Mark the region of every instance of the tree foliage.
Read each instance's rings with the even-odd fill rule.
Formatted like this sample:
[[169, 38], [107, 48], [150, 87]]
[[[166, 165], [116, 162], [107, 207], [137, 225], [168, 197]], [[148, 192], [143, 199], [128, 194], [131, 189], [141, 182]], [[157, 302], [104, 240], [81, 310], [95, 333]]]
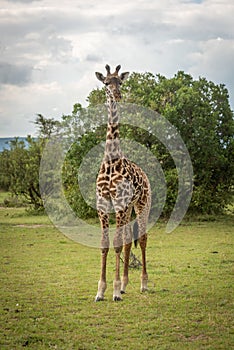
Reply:
[[[173, 125], [177, 128], [189, 152], [192, 162], [194, 174], [194, 184], [192, 201], [189, 208], [191, 212], [211, 214], [221, 212], [232, 199], [234, 164], [234, 145], [233, 136], [234, 128], [233, 113], [230, 107], [228, 92], [223, 84], [218, 85], [202, 77], [196, 80], [190, 75], [180, 71], [174, 77], [169, 79], [159, 74], [155, 75], [151, 73], [132, 73], [122, 87], [123, 102], [136, 104], [157, 112], [163, 116]], [[59, 133], [63, 135], [63, 142], [70, 145], [64, 162], [62, 174], [64, 190], [67, 200], [80, 217], [87, 218], [95, 215], [95, 210], [84, 200], [82, 191], [79, 186], [78, 175], [82, 176], [88, 182], [91, 176], [92, 169], [85, 174], [81, 174], [79, 169], [86, 154], [100, 143], [105, 141], [106, 127], [106, 121], [104, 115], [105, 92], [104, 88], [92, 90], [87, 98], [88, 108], [83, 108], [80, 103], [75, 103], [71, 115], [64, 115], [61, 122], [38, 115], [35, 124], [39, 133], [37, 138], [28, 137], [27, 146], [17, 139], [11, 142], [11, 150], [4, 150], [0, 155], [0, 187], [6, 189], [18, 196], [24, 196], [25, 200], [37, 209], [42, 207], [42, 202], [39, 191], [39, 181], [38, 176], [41, 157], [45, 143], [51, 136]], [[151, 132], [143, 129], [125, 124], [120, 126], [120, 134], [122, 139], [132, 140], [145, 146], [157, 159], [163, 169], [167, 187], [167, 199], [163, 214], [168, 215], [174, 206], [177, 197], [178, 183], [178, 176], [172, 156], [166, 148]], [[96, 167], [99, 160], [99, 154], [90, 166]], [[131, 158], [131, 152], [127, 155]], [[95, 197], [95, 187], [93, 191]]]
[[[154, 75], [150, 73], [133, 73], [123, 86], [123, 98], [125, 102], [138, 104], [154, 110], [169, 120], [178, 130], [189, 152], [192, 161], [194, 173], [194, 184], [193, 195], [190, 210], [194, 212], [215, 213], [222, 211], [232, 199], [234, 164], [233, 158], [234, 150], [233, 134], [234, 130], [233, 112], [230, 107], [228, 92], [224, 84], [218, 85], [202, 77], [195, 81], [190, 75], [180, 71], [171, 80], [161, 75]], [[169, 213], [173, 207], [176, 198], [177, 184], [177, 174], [174, 170], [174, 165], [170, 154], [163, 145], [150, 134], [142, 130], [128, 128], [127, 132], [122, 129], [121, 136], [127, 136], [143, 144], [153, 152], [162, 165], [167, 182], [168, 197], [164, 213]], [[88, 98], [89, 103], [91, 106], [103, 101], [104, 88], [92, 91]]]
[[59, 122], [52, 119], [47, 119], [41, 115], [38, 115], [35, 122], [39, 130], [39, 134], [37, 138], [33, 138], [29, 135], [26, 139], [26, 142], [16, 137], [16, 138], [10, 141], [10, 150], [4, 150], [0, 155], [0, 166], [1, 170], [0, 175], [0, 188], [10, 191], [15, 198], [22, 199], [24, 203], [36, 210], [43, 210], [43, 203], [41, 197], [39, 186], [39, 171], [41, 158], [46, 140], [51, 136], [51, 134], [58, 130]]

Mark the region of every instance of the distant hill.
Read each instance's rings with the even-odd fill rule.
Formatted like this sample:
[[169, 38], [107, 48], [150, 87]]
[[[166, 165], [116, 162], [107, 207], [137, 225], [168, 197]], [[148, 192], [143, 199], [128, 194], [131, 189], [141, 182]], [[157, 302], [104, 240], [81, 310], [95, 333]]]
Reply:
[[[5, 149], [10, 149], [10, 141], [15, 139], [15, 137], [9, 137], [7, 138], [0, 138], [0, 152], [1, 152]], [[26, 141], [26, 137], [19, 137], [18, 139], [21, 141]]]

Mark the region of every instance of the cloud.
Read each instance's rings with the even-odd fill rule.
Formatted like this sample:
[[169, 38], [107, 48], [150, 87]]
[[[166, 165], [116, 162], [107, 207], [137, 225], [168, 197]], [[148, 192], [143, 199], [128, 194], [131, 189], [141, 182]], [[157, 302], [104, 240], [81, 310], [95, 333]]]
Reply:
[[42, 1], [40, 0], [8, 0], [9, 2], [16, 3], [30, 3], [38, 1]]
[[218, 84], [225, 84], [230, 92], [231, 94], [231, 102], [234, 107], [234, 68], [233, 64], [234, 60], [234, 39], [228, 40], [223, 39], [219, 37], [218, 38], [205, 41], [198, 43], [197, 50], [189, 55], [189, 60], [191, 63], [190, 72], [195, 76], [204, 76], [208, 79], [213, 81]]
[[[1, 134], [5, 136], [25, 136], [30, 133], [35, 135], [35, 127], [33, 123], [38, 112], [46, 116], [60, 117], [54, 109], [56, 107], [63, 108], [63, 103], [64, 93], [62, 87], [56, 82], [51, 82], [48, 84], [38, 84], [32, 83], [24, 86], [12, 85], [6, 85], [3, 91], [3, 88], [0, 95]], [[14, 115], [14, 118], [8, 117]]]
[[234, 25], [232, 17], [234, 6], [229, 0], [166, 0], [162, 1], [142, 0], [131, 0], [124, 2], [113, 0], [106, 2], [99, 0], [80, 0], [67, 2], [63, 0], [56, 3], [52, 0], [30, 1], [31, 0], [14, 1], [1, 0], [0, 17], [0, 31], [5, 34], [0, 38], [0, 123], [7, 118], [9, 126], [8, 133], [5, 125], [5, 135], [10, 137], [12, 125], [25, 133], [33, 127], [28, 122], [34, 113], [43, 113], [48, 117], [58, 117], [70, 113], [75, 102], [84, 103], [89, 92], [99, 84], [93, 72], [103, 70], [106, 62], [113, 66], [121, 63], [123, 70], [160, 73], [168, 77], [172, 76], [179, 70], [183, 70], [197, 77], [200, 75], [216, 82], [226, 84], [230, 90], [231, 101], [234, 107], [233, 55]]
[[89, 54], [86, 56], [86, 60], [90, 62], [100, 62], [102, 61], [102, 57], [100, 55], [94, 54]]
[[4, 62], [0, 62], [0, 84], [6, 84], [19, 85], [19, 86], [27, 84], [31, 79], [31, 76], [32, 70], [30, 67], [24, 66], [15, 65]]
[[214, 73], [218, 80], [225, 80], [229, 77], [230, 73], [233, 73], [232, 76], [234, 76], [234, 70], [233, 64], [234, 60], [234, 40], [226, 40], [219, 37], [215, 39], [211, 39], [206, 41], [200, 42], [197, 47], [197, 51], [191, 53], [190, 58], [193, 63], [192, 69], [197, 72], [202, 71], [204, 75], [205, 73], [210, 75]]

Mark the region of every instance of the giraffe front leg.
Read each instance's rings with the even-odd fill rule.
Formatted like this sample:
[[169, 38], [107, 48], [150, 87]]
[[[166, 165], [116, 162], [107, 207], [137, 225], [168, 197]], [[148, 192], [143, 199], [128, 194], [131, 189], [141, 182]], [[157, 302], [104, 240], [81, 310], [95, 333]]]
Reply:
[[102, 230], [101, 251], [101, 272], [100, 279], [98, 283], [98, 289], [97, 294], [95, 298], [95, 302], [104, 300], [104, 294], [107, 287], [106, 278], [106, 271], [107, 257], [109, 249], [109, 217], [107, 214], [103, 215], [103, 213], [99, 212], [99, 216], [102, 226]]
[[100, 279], [98, 283], [98, 290], [95, 299], [96, 302], [105, 300], [104, 299], [104, 294], [107, 287], [106, 278], [106, 264], [109, 248], [104, 248], [106, 249], [102, 249], [101, 266], [101, 274]]

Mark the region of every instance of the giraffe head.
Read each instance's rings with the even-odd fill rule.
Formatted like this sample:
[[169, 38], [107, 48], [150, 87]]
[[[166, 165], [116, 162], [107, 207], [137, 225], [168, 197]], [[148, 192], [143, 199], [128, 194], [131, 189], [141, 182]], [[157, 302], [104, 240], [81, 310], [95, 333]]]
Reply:
[[107, 94], [114, 100], [116, 101], [120, 101], [121, 97], [120, 87], [123, 81], [127, 79], [129, 72], [122, 73], [119, 75], [118, 73], [121, 67], [120, 65], [117, 66], [115, 72], [111, 74], [109, 64], [105, 66], [107, 72], [107, 76], [106, 77], [101, 73], [97, 72], [95, 73], [98, 80], [100, 80], [106, 87]]

